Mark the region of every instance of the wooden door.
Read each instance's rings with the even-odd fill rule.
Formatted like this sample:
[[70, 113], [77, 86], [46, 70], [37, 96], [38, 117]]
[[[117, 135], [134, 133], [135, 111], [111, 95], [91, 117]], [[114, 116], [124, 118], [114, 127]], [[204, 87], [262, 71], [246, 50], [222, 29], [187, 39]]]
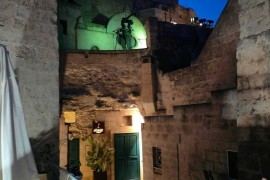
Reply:
[[115, 134], [114, 136], [115, 156], [115, 180], [139, 180], [140, 178], [140, 163], [139, 138], [139, 134], [137, 133], [128, 133], [126, 134]]

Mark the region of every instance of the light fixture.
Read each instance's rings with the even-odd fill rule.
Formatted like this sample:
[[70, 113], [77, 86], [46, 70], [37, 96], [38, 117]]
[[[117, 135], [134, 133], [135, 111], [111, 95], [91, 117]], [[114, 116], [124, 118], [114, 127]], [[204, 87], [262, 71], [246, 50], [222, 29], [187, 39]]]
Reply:
[[73, 140], [73, 138], [74, 138], [72, 133], [70, 132], [68, 132], [68, 140]]
[[198, 19], [198, 17], [192, 17], [191, 19], [191, 23], [197, 23]]
[[74, 137], [72, 132], [70, 132], [70, 127], [72, 123], [76, 123], [76, 112], [74, 111], [65, 111], [64, 114], [64, 121], [67, 126], [67, 138], [69, 141], [73, 140]]
[[76, 112], [74, 111], [67, 111], [65, 112], [64, 113], [64, 120], [66, 124], [69, 124], [77, 122], [76, 121]]

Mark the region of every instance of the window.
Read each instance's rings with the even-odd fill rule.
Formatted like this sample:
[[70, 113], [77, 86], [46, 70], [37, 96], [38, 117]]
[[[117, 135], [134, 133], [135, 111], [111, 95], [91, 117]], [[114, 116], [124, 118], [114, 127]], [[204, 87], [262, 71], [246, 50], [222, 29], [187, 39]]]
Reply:
[[161, 149], [157, 147], [153, 147], [152, 149], [153, 153], [153, 171], [156, 173], [162, 174], [162, 164], [161, 153]]
[[238, 179], [238, 168], [237, 163], [238, 165], [237, 161], [238, 157], [237, 159], [237, 151], [233, 151], [229, 150], [227, 152], [227, 157], [228, 163], [227, 161], [228, 169], [228, 177], [230, 180], [234, 180]]
[[132, 126], [132, 116], [123, 116], [121, 124], [123, 126]]
[[62, 25], [63, 34], [66, 35], [67, 35], [67, 21], [65, 20], [60, 20], [60, 24]]

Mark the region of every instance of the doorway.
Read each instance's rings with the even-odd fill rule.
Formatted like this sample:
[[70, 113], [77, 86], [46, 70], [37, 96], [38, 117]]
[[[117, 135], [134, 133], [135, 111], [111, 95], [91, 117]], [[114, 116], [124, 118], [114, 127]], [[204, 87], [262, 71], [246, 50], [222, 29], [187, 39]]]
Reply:
[[78, 173], [80, 169], [80, 139], [75, 139], [71, 140], [68, 140], [68, 162], [67, 167], [68, 171], [72, 172], [73, 173]]
[[115, 157], [115, 180], [140, 180], [140, 156], [139, 137], [139, 133], [126, 133], [124, 134], [115, 134], [114, 137]]

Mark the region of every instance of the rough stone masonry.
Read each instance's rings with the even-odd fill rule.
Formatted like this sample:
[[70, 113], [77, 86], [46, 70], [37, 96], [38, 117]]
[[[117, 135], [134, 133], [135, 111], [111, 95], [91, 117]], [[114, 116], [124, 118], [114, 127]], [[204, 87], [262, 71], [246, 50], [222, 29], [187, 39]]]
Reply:
[[0, 43], [7, 47], [17, 78], [28, 131], [36, 161], [38, 161], [39, 154], [43, 147], [48, 143], [52, 148], [52, 159], [56, 165], [58, 163], [58, 133], [59, 111], [59, 92], [58, 67], [59, 63], [58, 52], [57, 29], [57, 5], [56, 0], [42, 1], [35, 0], [31, 1], [27, 0], [1, 0], [0, 7]]

